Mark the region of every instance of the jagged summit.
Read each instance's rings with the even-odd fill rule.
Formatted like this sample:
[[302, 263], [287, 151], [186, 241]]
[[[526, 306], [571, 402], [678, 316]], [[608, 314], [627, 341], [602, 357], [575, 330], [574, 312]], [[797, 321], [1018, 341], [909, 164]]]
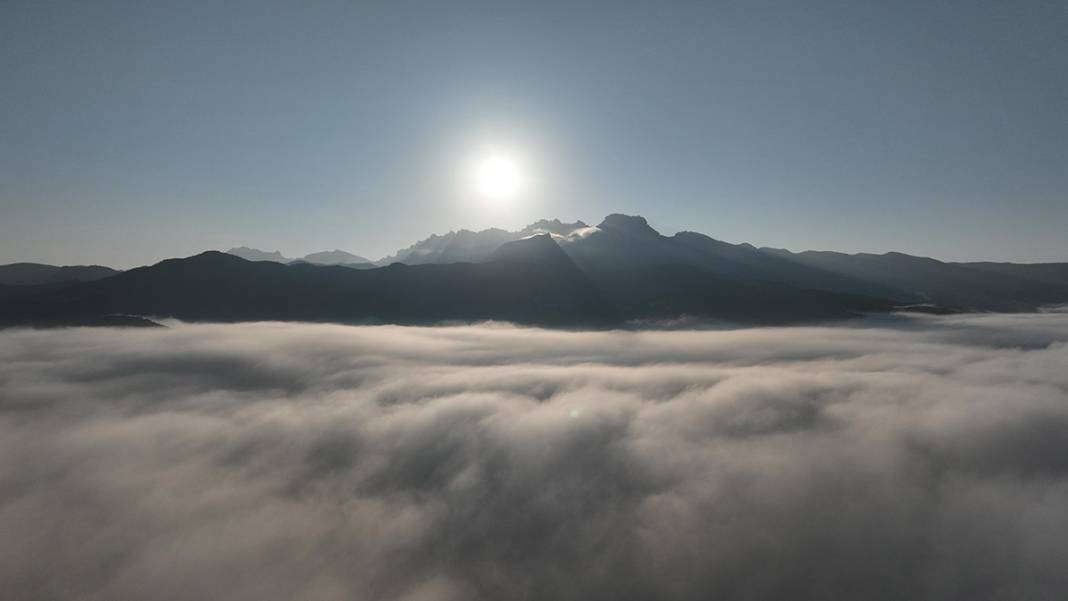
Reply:
[[615, 213], [607, 216], [598, 226], [599, 229], [614, 231], [626, 234], [631, 236], [650, 237], [659, 237], [661, 234], [650, 226], [645, 218], [640, 216], [632, 216]]
[[555, 219], [541, 219], [517, 231], [509, 231], [498, 228], [491, 228], [475, 231], [464, 229], [450, 231], [444, 234], [434, 234], [410, 246], [377, 261], [377, 265], [386, 265], [395, 262], [414, 264], [457, 262], [480, 262], [488, 260], [500, 245], [536, 234], [547, 234], [557, 237], [566, 238], [581, 230], [588, 229], [588, 225], [580, 220], [570, 223]]
[[226, 253], [232, 255], [237, 256], [250, 261], [272, 261], [282, 263], [289, 263], [292, 259], [286, 257], [279, 251], [266, 251], [245, 246], [230, 248]]
[[531, 224], [525, 227], [521, 232], [526, 233], [544, 233], [553, 234], [566, 237], [576, 230], [590, 227], [580, 219], [572, 223], [563, 222], [558, 219], [542, 219]]
[[[492, 228], [476, 231], [464, 229], [451, 231], [444, 234], [435, 234], [378, 261], [377, 265], [385, 265], [395, 262], [415, 264], [458, 262], [482, 262], [490, 259], [496, 249], [503, 244], [538, 234], [548, 234], [563, 244], [600, 230], [580, 220], [566, 222], [559, 219], [540, 219], [517, 231], [509, 231], [498, 228]], [[619, 215], [610, 217], [605, 221], [610, 221], [614, 217], [639, 220], [652, 235], [659, 235], [640, 217], [630, 217]], [[637, 228], [632, 228], [632, 235], [648, 235]]]
[[496, 228], [491, 228], [477, 232], [465, 229], [451, 231], [442, 235], [435, 234], [378, 261], [377, 265], [386, 265], [396, 262], [400, 262], [413, 265], [417, 264], [463, 262], [478, 262], [486, 260], [500, 245], [522, 236], [518, 233]]

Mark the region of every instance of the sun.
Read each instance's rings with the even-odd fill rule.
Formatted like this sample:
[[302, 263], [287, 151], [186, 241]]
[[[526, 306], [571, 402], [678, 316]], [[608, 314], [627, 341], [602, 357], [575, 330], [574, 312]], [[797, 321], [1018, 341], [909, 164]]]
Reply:
[[508, 156], [500, 155], [485, 156], [477, 162], [474, 174], [474, 181], [476, 189], [479, 195], [490, 200], [501, 201], [513, 199], [522, 191], [523, 183], [523, 173], [518, 162]]

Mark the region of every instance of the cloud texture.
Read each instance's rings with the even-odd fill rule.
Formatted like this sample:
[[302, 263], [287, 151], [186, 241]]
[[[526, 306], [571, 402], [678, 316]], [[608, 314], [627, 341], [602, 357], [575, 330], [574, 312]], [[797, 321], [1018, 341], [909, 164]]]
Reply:
[[578, 333], [490, 325], [439, 328], [357, 327], [287, 324], [181, 325], [165, 330], [0, 331], [0, 589], [15, 599], [859, 599], [1064, 599], [1068, 585], [1068, 314], [897, 319], [845, 327]]

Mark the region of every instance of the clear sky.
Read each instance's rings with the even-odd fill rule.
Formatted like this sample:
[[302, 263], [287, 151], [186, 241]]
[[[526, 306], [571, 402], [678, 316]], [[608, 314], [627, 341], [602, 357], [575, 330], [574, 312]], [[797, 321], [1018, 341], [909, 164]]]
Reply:
[[[514, 229], [542, 217], [597, 222], [609, 211], [642, 214], [660, 231], [697, 230], [725, 240], [801, 250], [900, 251], [954, 260], [1068, 260], [1068, 1], [623, 2], [185, 1], [93, 1], [3, 0], [0, 4], [0, 262], [99, 263], [125, 267], [214, 248], [249, 245], [295, 256], [336, 247], [375, 259], [437, 231], [496, 226]], [[497, 208], [475, 200], [464, 170], [487, 147], [508, 148], [532, 179], [522, 196]]]

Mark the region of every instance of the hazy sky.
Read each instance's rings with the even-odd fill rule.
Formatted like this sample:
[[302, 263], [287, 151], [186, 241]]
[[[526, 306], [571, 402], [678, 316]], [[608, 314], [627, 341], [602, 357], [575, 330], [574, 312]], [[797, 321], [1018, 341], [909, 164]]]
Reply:
[[[295, 255], [337, 247], [376, 259], [433, 232], [459, 228], [518, 227], [544, 216], [597, 222], [608, 212], [640, 213], [665, 233], [691, 228], [728, 241], [785, 247], [884, 252], [891, 249], [949, 259], [1068, 260], [1068, 2], [994, 2], [530, 2], [132, 2], [0, 1], [0, 263], [22, 260], [128, 266], [242, 243]], [[497, 208], [475, 200], [464, 170], [487, 147], [508, 147], [534, 180], [524, 196]]]

